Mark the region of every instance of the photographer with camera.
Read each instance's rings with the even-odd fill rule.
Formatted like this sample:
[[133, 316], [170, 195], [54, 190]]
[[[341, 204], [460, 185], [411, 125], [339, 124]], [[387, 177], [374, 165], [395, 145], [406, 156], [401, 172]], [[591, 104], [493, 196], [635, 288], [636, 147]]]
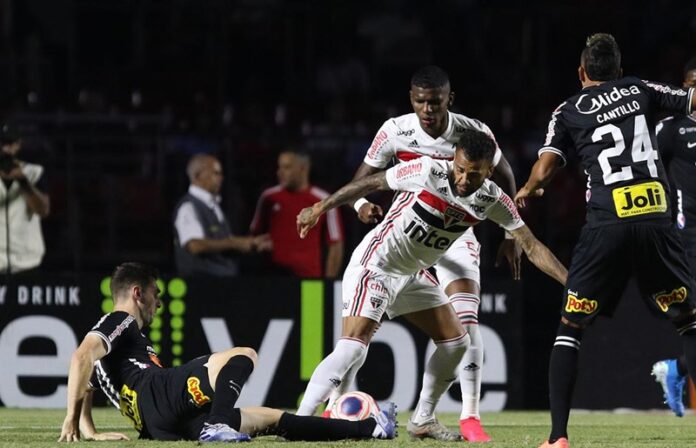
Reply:
[[0, 220], [0, 272], [7, 274], [14, 274], [31, 270], [37, 268], [41, 263], [45, 250], [40, 221], [49, 214], [50, 204], [49, 197], [38, 188], [37, 184], [41, 178], [44, 170], [42, 166], [21, 161], [17, 157], [22, 145], [20, 134], [11, 125], [5, 124], [0, 130], [0, 142], [2, 146], [0, 153]]

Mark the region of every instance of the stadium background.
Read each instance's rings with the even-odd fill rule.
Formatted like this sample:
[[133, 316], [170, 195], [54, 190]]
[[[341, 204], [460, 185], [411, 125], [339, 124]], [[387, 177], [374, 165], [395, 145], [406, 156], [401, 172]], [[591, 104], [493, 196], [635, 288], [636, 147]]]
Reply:
[[[95, 318], [100, 311], [100, 280], [121, 260], [152, 262], [168, 275], [173, 272], [171, 219], [174, 205], [188, 185], [183, 168], [191, 154], [202, 151], [218, 153], [225, 169], [222, 206], [239, 234], [247, 230], [258, 194], [275, 182], [275, 155], [290, 144], [308, 150], [313, 158], [313, 182], [331, 192], [351, 178], [379, 125], [388, 117], [410, 112], [407, 95], [409, 76], [415, 68], [432, 62], [448, 70], [457, 96], [453, 110], [478, 118], [491, 125], [516, 174], [518, 184], [525, 180], [542, 139], [549, 114], [557, 104], [579, 88], [575, 73], [585, 36], [595, 31], [613, 32], [622, 48], [625, 73], [680, 84], [682, 63], [695, 54], [696, 6], [685, 1], [556, 2], [454, 1], [313, 2], [269, 0], [146, 1], [6, 0], [0, 4], [0, 110], [3, 119], [16, 123], [25, 134], [24, 158], [46, 166], [53, 213], [42, 223], [47, 246], [40, 285], [86, 283], [82, 299], [96, 297]], [[619, 406], [638, 390], [645, 400], [636, 406], [659, 406], [659, 396], [647, 373], [656, 356], [674, 355], [679, 347], [667, 324], [641, 332], [648, 317], [628, 309], [638, 302], [626, 304], [618, 327], [596, 339], [596, 349], [582, 359], [593, 373], [578, 386], [586, 390], [584, 407]], [[557, 320], [561, 288], [527, 265], [523, 281], [504, 290], [518, 305], [513, 321], [499, 326], [517, 339], [518, 369], [507, 374], [518, 379], [519, 396], [512, 407], [541, 408], [546, 406], [546, 367]], [[566, 263], [584, 217], [583, 178], [573, 162], [542, 199], [523, 212], [530, 227]], [[508, 273], [492, 268], [499, 231], [483, 225], [478, 234], [483, 244], [483, 282], [496, 287]], [[20, 316], [70, 313], [57, 307], [12, 307], [9, 294], [0, 319], [0, 332]], [[347, 249], [352, 249], [367, 230], [346, 209]], [[245, 294], [268, 281], [257, 277], [258, 259], [244, 260]], [[58, 350], [38, 337], [17, 349], [25, 354]], [[299, 301], [302, 293], [279, 295], [280, 287], [267, 300]], [[613, 395], [608, 402], [593, 392], [596, 387]], [[234, 299], [208, 296], [212, 304]], [[594, 346], [592, 332], [584, 344]]]

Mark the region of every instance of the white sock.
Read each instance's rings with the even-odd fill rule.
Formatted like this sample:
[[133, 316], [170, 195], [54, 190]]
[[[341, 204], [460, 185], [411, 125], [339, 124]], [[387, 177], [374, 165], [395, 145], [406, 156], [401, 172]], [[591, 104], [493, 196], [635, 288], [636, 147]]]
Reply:
[[345, 375], [343, 380], [339, 386], [332, 391], [328, 402], [327, 409], [331, 409], [335, 401], [342, 395], [347, 392], [355, 380], [357, 373], [363, 365], [367, 357], [369, 349], [369, 346], [367, 346], [358, 360], [356, 360]]
[[436, 406], [443, 393], [447, 391], [455, 379], [458, 367], [466, 350], [470, 343], [470, 338], [468, 333], [453, 339], [435, 342], [436, 349], [428, 361], [423, 378], [423, 384], [418, 403], [412, 417], [412, 422], [421, 423], [432, 418]]
[[483, 342], [478, 325], [478, 311], [480, 299], [477, 294], [461, 293], [455, 293], [448, 298], [453, 306], [462, 324], [471, 337], [471, 343], [464, 356], [459, 369], [459, 377], [462, 399], [462, 407], [460, 419], [465, 419], [471, 417], [480, 418], [479, 410], [481, 383], [481, 374], [484, 352]]
[[297, 415], [313, 415], [320, 404], [328, 399], [332, 391], [341, 385], [347, 372], [350, 368], [362, 355], [366, 350], [366, 346], [362, 341], [355, 339], [342, 338], [338, 340], [334, 349], [317, 367], [313, 373], [305, 392], [301, 403], [297, 411]]

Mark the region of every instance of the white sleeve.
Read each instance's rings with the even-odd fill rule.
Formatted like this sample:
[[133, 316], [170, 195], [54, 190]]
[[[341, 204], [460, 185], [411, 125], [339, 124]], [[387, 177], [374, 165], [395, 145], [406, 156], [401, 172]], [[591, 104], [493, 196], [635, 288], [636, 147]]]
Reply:
[[193, 239], [204, 239], [205, 235], [203, 228], [197, 216], [193, 206], [189, 201], [180, 206], [175, 219], [175, 225], [177, 232], [180, 246], [184, 247], [186, 243]]
[[373, 167], [382, 169], [386, 168], [395, 155], [393, 130], [394, 126], [390, 118], [383, 124], [375, 136], [372, 143], [367, 152], [363, 161], [364, 163]]
[[488, 219], [489, 219], [498, 224], [505, 230], [509, 231], [517, 229], [525, 225], [519, 214], [518, 210], [511, 198], [508, 195], [501, 191], [500, 197], [498, 199], [488, 210]]
[[414, 192], [423, 189], [429, 176], [432, 163], [432, 159], [428, 157], [420, 157], [420, 158], [397, 164], [386, 171], [386, 179], [390, 189], [397, 191], [409, 191]]

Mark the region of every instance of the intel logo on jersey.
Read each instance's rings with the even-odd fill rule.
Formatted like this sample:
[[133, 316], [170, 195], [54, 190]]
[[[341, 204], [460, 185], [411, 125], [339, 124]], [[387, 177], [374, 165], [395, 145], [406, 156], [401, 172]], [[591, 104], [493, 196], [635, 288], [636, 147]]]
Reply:
[[592, 98], [588, 99], [589, 94], [585, 94], [581, 95], [575, 105], [577, 110], [582, 114], [592, 114], [597, 112], [603, 107], [608, 106], [621, 99], [628, 96], [639, 94], [640, 90], [637, 86], [633, 85], [628, 88], [620, 88], [614, 87], [610, 92], [606, 92]]

